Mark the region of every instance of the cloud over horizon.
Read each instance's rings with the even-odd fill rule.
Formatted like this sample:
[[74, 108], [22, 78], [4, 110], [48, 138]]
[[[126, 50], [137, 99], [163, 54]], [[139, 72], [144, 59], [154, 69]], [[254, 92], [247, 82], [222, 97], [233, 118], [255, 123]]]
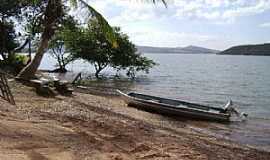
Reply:
[[[168, 8], [166, 9], [163, 4], [159, 3], [155, 5], [149, 2], [134, 0], [88, 0], [88, 3], [91, 5], [104, 15], [111, 25], [120, 26], [124, 32], [128, 34], [133, 42], [139, 45], [166, 46], [172, 47], [173, 46], [198, 45], [202, 45], [206, 47], [217, 49], [224, 49], [232, 45], [247, 43], [259, 43], [270, 40], [263, 36], [260, 38], [256, 36], [252, 37], [247, 37], [248, 32], [256, 32], [265, 35], [265, 32], [269, 33], [269, 31], [262, 30], [263, 28], [267, 29], [269, 25], [266, 20], [269, 19], [270, 7], [270, 0], [186, 0], [168, 0]], [[260, 30], [255, 28], [262, 28]]]

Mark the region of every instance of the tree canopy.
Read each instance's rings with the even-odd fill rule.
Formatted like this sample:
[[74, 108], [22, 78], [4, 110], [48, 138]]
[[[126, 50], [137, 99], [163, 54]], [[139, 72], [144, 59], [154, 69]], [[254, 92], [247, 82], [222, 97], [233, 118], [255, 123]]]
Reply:
[[72, 61], [74, 60], [70, 53], [69, 52], [66, 48], [64, 39], [66, 31], [71, 31], [75, 29], [76, 29], [77, 22], [70, 16], [66, 16], [64, 19], [62, 24], [58, 31], [56, 33], [51, 40], [49, 44], [49, 52], [52, 57], [57, 60], [57, 64], [56, 65], [58, 68], [53, 71], [58, 72], [65, 72], [67, 71], [66, 66], [68, 64]]
[[116, 47], [107, 39], [106, 35], [102, 31], [102, 26], [93, 19], [89, 24], [87, 28], [80, 27], [76, 29], [64, 31], [64, 40], [67, 48], [71, 54], [74, 59], [82, 59], [94, 65], [96, 71], [95, 75], [98, 79], [100, 73], [104, 68], [109, 67], [115, 68], [117, 70], [126, 70], [128, 76], [134, 77], [137, 71], [143, 71], [148, 72], [149, 69], [155, 65], [155, 63], [147, 58], [136, 52], [135, 45], [130, 42], [128, 36], [120, 31], [119, 27], [112, 28], [114, 29], [116, 41], [118, 45]]
[[[115, 40], [115, 36], [113, 30], [103, 16], [84, 0], [68, 0], [74, 5], [67, 5], [68, 1], [58, 0], [6, 0], [2, 0], [0, 8], [0, 17], [2, 22], [7, 19], [11, 20], [11, 22], [15, 18], [25, 21], [29, 22], [25, 27], [27, 31], [29, 36], [26, 40], [30, 42], [31, 37], [36, 33], [40, 33], [40, 39], [38, 47], [34, 58], [17, 76], [17, 78], [22, 79], [29, 80], [27, 79], [35, 78], [35, 74], [48, 47], [49, 42], [59, 28], [62, 22], [61, 20], [65, 12], [66, 7], [76, 6], [80, 8], [86, 8], [89, 14], [88, 17], [92, 19], [96, 19], [100, 26], [102, 31], [106, 36], [107, 39], [114, 47], [118, 45]], [[158, 0], [151, 0], [151, 2], [156, 3]], [[166, 5], [165, 0], [159, 0], [161, 1]], [[25, 45], [27, 41], [25, 41], [24, 46]]]
[[0, 21], [0, 54], [4, 61], [8, 59], [10, 55], [10, 52], [15, 49], [18, 45], [18, 42], [15, 40], [16, 36], [13, 23], [11, 22], [4, 21]]
[[20, 15], [21, 11], [22, 6], [23, 8], [23, 2], [22, 4], [21, 0], [1, 0], [0, 11], [0, 16], [1, 20], [16, 16], [16, 17]]
[[128, 36], [126, 34], [122, 33], [119, 27], [114, 28], [118, 45], [118, 47], [116, 48], [112, 48], [112, 52], [113, 52], [111, 59], [111, 67], [112, 67], [119, 71], [120, 70], [126, 70], [127, 72], [127, 76], [131, 77], [135, 77], [136, 72], [142, 71], [148, 73], [150, 68], [151, 68], [157, 64], [152, 60], [145, 57], [139, 53], [138, 53], [136, 48], [134, 44], [130, 41]]

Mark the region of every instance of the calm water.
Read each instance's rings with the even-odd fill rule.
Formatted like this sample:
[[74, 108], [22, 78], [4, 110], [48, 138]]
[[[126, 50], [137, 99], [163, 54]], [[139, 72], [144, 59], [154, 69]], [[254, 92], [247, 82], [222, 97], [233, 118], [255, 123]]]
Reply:
[[[126, 81], [117, 82], [113, 81], [113, 85], [121, 88], [128, 87], [128, 89], [158, 96], [199, 102], [199, 103], [217, 106], [223, 106], [228, 99], [232, 99], [238, 110], [248, 113], [249, 116], [246, 122], [233, 122], [229, 125], [225, 125], [213, 123], [200, 122], [192, 123], [200, 132], [204, 132], [218, 136], [224, 137], [241, 143], [253, 145], [265, 149], [270, 150], [270, 65], [270, 57], [262, 56], [253, 56], [205, 55], [201, 54], [197, 55], [169, 54], [144, 54], [148, 57], [156, 61], [160, 65], [151, 70], [149, 76], [141, 75], [134, 82]], [[93, 67], [81, 61], [76, 61], [67, 68], [74, 72], [94, 72]], [[41, 67], [43, 69], [53, 69], [54, 60], [46, 55]], [[112, 70], [108, 69], [103, 73], [112, 74]]]

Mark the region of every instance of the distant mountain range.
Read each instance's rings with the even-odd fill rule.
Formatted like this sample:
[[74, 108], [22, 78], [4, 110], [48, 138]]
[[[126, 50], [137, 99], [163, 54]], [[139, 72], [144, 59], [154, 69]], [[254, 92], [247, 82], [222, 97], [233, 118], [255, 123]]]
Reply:
[[160, 47], [142, 46], [136, 46], [139, 52], [146, 53], [166, 53], [183, 54], [215, 54], [221, 51], [206, 48], [195, 46], [190, 45], [192, 46], [182, 47]]
[[270, 56], [270, 43], [265, 43], [267, 44], [248, 45], [235, 46], [218, 53], [218, 54], [223, 55], [221, 54], [236, 55], [265, 55]]

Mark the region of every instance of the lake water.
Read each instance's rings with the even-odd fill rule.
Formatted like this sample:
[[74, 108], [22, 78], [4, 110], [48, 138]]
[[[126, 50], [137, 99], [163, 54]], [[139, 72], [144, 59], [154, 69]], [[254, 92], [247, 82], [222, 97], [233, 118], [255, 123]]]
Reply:
[[[195, 127], [201, 132], [223, 137], [245, 144], [249, 144], [263, 149], [270, 150], [270, 57], [264, 56], [241, 56], [197, 54], [190, 55], [180, 54], [144, 54], [148, 57], [160, 64], [152, 69], [148, 75], [141, 74], [134, 82], [124, 81], [119, 82], [115, 81], [109, 82], [117, 85], [117, 87], [128, 87], [128, 90], [136, 91], [153, 95], [171, 98], [198, 102], [204, 104], [222, 107], [228, 99], [232, 99], [237, 109], [248, 114], [248, 120], [241, 122], [233, 122], [227, 125], [223, 124], [202, 122], [200, 123], [194, 123]], [[82, 61], [78, 61], [68, 66], [68, 69], [74, 72], [84, 72], [93, 73], [94, 68]], [[54, 60], [46, 55], [40, 68], [43, 69], [53, 69]], [[111, 75], [114, 72], [110, 69], [108, 69], [103, 72]]]

